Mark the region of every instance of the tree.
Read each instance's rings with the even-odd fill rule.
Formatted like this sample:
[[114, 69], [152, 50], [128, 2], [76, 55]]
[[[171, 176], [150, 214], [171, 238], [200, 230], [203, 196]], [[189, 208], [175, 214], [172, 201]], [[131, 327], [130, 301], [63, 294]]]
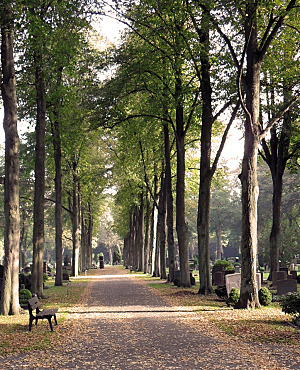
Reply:
[[[256, 276], [257, 230], [257, 201], [258, 195], [257, 172], [257, 162], [258, 146], [269, 130], [299, 97], [296, 97], [282, 108], [267, 125], [264, 129], [259, 121], [260, 99], [260, 88], [262, 65], [271, 44], [278, 35], [288, 14], [294, 11], [296, 1], [292, 0], [286, 4], [281, 4], [277, 7], [276, 1], [269, 3], [268, 7], [251, 0], [244, 3], [232, 3], [230, 7], [227, 1], [223, 9], [225, 15], [229, 10], [230, 16], [229, 20], [232, 26], [232, 33], [225, 34], [216, 17], [211, 18], [214, 25], [228, 47], [237, 70], [237, 86], [245, 116], [244, 122], [245, 140], [244, 153], [240, 178], [242, 185], [242, 228], [241, 251], [242, 258], [241, 273], [241, 293], [238, 306], [242, 308], [253, 307], [260, 307], [257, 291]], [[243, 43], [236, 36], [236, 40], [230, 39], [237, 28], [243, 32]], [[207, 14], [210, 14], [208, 8], [199, 3]], [[239, 49], [235, 47], [234, 41], [239, 44]], [[244, 61], [247, 62], [244, 70]], [[229, 19], [224, 15], [223, 19]], [[237, 58], [240, 53], [241, 57]]]
[[[272, 219], [272, 226], [270, 236], [270, 279], [273, 272], [279, 270], [279, 260], [281, 225], [282, 194], [283, 192], [283, 177], [286, 167], [298, 157], [300, 148], [298, 143], [293, 139], [297, 137], [297, 113], [300, 105], [296, 105], [285, 113], [280, 121], [270, 129], [270, 140], [264, 138], [262, 142], [262, 149], [260, 155], [268, 165], [272, 175], [273, 191], [272, 208], [273, 212]], [[292, 92], [299, 81], [299, 69], [298, 67], [296, 39], [294, 29], [286, 28], [283, 31], [286, 42], [279, 49], [275, 42], [272, 46], [270, 60], [266, 67], [264, 83], [267, 105], [265, 109], [268, 121], [272, 119], [279, 105], [274, 102], [280, 97], [285, 105], [292, 99]], [[272, 62], [274, 57], [282, 61], [275, 66]], [[297, 27], [297, 23], [290, 17], [289, 23], [291, 22]]]
[[0, 306], [0, 313], [4, 315], [10, 314], [15, 315], [19, 314], [19, 251], [20, 229], [19, 206], [19, 160], [18, 156], [19, 142], [17, 127], [17, 109], [16, 86], [14, 63], [14, 19], [13, 14], [14, 10], [10, 1], [2, 1], [0, 8], [1, 30], [1, 53], [2, 79], [1, 90], [4, 108], [4, 118], [3, 125], [5, 133], [5, 168], [4, 201], [5, 223], [4, 248], [5, 248], [3, 282]]
[[[213, 94], [213, 88], [217, 88], [217, 83], [212, 84], [211, 79], [211, 50], [210, 31], [211, 27], [210, 10], [210, 5], [207, 6], [206, 10], [199, 14], [199, 10], [196, 6], [193, 10], [187, 1], [187, 7], [195, 29], [198, 35], [200, 46], [198, 50], [191, 52], [195, 74], [199, 80], [202, 100], [201, 129], [201, 137], [200, 142], [201, 146], [200, 167], [200, 175], [198, 209], [197, 222], [198, 244], [200, 285], [199, 294], [212, 294], [212, 289], [210, 267], [209, 226], [209, 221], [211, 189], [212, 180], [217, 168], [218, 162], [222, 152], [228, 132], [237, 114], [239, 108], [239, 104], [234, 108], [228, 123], [223, 132], [221, 142], [215, 156], [212, 162], [212, 140], [214, 131], [221, 131], [222, 127], [217, 120], [220, 114], [224, 112], [227, 107], [231, 105], [236, 98], [233, 96], [231, 101], [225, 101], [224, 106], [215, 114]], [[216, 52], [213, 58], [220, 58], [220, 55], [216, 56]], [[215, 74], [215, 80], [218, 81], [217, 75]], [[226, 88], [230, 93], [230, 86]], [[218, 93], [215, 90], [214, 94]]]
[[[168, 121], [173, 130], [176, 146], [176, 227], [179, 249], [181, 280], [180, 285], [190, 287], [188, 232], [185, 217], [185, 161], [186, 139], [187, 134], [194, 121], [195, 112], [198, 107], [199, 90], [195, 85], [193, 73], [188, 62], [188, 51], [186, 47], [186, 38], [192, 39], [192, 32], [184, 4], [180, 2], [172, 2], [164, 1], [159, 3], [148, 1], [140, 4], [130, 5], [127, 12], [118, 15], [133, 31], [140, 38], [139, 43], [143, 45], [143, 60], [140, 59], [136, 73], [144, 77], [152, 76], [152, 81], [158, 84], [159, 90], [152, 85], [155, 90], [149, 90], [147, 83], [144, 90], [150, 92], [157, 102], [163, 101], [163, 105], [159, 110], [161, 119], [166, 120], [165, 100], [166, 92], [170, 103], [168, 107]], [[151, 66], [149, 66], [149, 58], [145, 59], [144, 55], [149, 55], [151, 52]], [[152, 118], [159, 115], [151, 113]], [[118, 6], [115, 11], [119, 13]], [[141, 78], [135, 75], [138, 80]], [[156, 90], [156, 95], [152, 93]]]

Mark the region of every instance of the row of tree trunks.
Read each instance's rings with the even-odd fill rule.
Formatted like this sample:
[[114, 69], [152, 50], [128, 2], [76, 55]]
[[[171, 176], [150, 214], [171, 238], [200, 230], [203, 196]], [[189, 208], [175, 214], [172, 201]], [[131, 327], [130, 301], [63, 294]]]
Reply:
[[[129, 231], [124, 241], [124, 249], [123, 251], [124, 265], [131, 266], [134, 271], [142, 271], [145, 273], [150, 273], [154, 276], [166, 279], [166, 197], [165, 180], [163, 175], [161, 181], [162, 186], [161, 190], [157, 196], [151, 210], [149, 197], [145, 197], [143, 192], [140, 197], [141, 205], [133, 207], [130, 217]], [[146, 200], [146, 216], [144, 210], [144, 204]]]

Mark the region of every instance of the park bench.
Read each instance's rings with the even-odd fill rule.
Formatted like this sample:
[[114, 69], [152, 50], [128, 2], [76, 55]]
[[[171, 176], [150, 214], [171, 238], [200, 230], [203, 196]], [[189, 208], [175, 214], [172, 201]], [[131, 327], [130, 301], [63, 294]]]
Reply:
[[[50, 309], [40, 310], [41, 303], [40, 302], [37, 296], [35, 296], [28, 300], [29, 320], [29, 331], [31, 331], [33, 321], [35, 320], [35, 324], [37, 325], [38, 320], [41, 319], [47, 319], [49, 323], [51, 331], [53, 331], [53, 327], [52, 324], [51, 319], [53, 316], [56, 325], [57, 325], [56, 312], [59, 310], [55, 309]], [[34, 315], [33, 311], [36, 310]]]

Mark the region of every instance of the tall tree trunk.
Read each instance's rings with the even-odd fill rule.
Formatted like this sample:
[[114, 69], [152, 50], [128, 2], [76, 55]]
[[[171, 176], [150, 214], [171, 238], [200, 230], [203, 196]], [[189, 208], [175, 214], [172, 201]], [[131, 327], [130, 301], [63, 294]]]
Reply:
[[[270, 236], [270, 277], [271, 279], [272, 273], [279, 270], [279, 254], [280, 246], [281, 224], [281, 212], [283, 183], [283, 176], [289, 156], [289, 149], [292, 129], [291, 128], [292, 120], [290, 110], [284, 114], [282, 127], [280, 134], [277, 135], [275, 126], [271, 129], [270, 146], [268, 147], [264, 139], [262, 143], [264, 152], [263, 158], [269, 166], [271, 172], [273, 185], [272, 208], [272, 226]], [[284, 103], [288, 103], [290, 97], [284, 85]], [[271, 105], [275, 104], [274, 99], [272, 99]], [[273, 117], [269, 114], [269, 121]], [[270, 95], [274, 96], [274, 90]]]
[[245, 25], [245, 39], [248, 44], [247, 53], [246, 90], [246, 104], [245, 135], [244, 154], [242, 164], [242, 171], [240, 178], [242, 185], [242, 224], [241, 247], [241, 284], [240, 299], [237, 306], [240, 308], [260, 307], [256, 277], [257, 234], [257, 203], [259, 191], [257, 177], [257, 159], [259, 139], [259, 116], [260, 94], [260, 81], [261, 61], [258, 60], [258, 47], [256, 21], [256, 3], [249, 1], [247, 7], [247, 12], [248, 16]]
[[138, 213], [138, 247], [139, 265], [139, 271], [143, 271], [144, 265], [144, 193], [142, 190], [140, 197], [140, 207]]
[[19, 250], [20, 228], [19, 205], [19, 160], [18, 156], [19, 142], [17, 127], [17, 109], [16, 86], [14, 64], [13, 47], [14, 25], [12, 6], [10, 1], [3, 1], [0, 14], [1, 20], [1, 34], [2, 38], [1, 47], [2, 81], [1, 87], [4, 109], [4, 116], [3, 125], [5, 133], [5, 173], [4, 196], [5, 229], [4, 238], [4, 268], [0, 308], [0, 314], [5, 315], [11, 314], [14, 315], [19, 315]]
[[168, 250], [169, 272], [169, 281], [172, 282], [174, 281], [175, 264], [175, 254], [174, 231], [173, 206], [172, 180], [171, 171], [170, 145], [169, 130], [168, 125], [165, 122], [163, 126], [164, 132], [164, 138], [165, 160], [165, 178], [166, 196], [167, 218], [167, 240]]
[[45, 188], [45, 139], [46, 117], [46, 97], [44, 79], [44, 73], [42, 67], [42, 57], [39, 52], [35, 52], [34, 60], [36, 67], [35, 81], [37, 110], [36, 128], [35, 171], [35, 181], [34, 204], [34, 216], [33, 239], [33, 269], [31, 279], [31, 286], [32, 292], [37, 294], [40, 298], [43, 294], [43, 263], [44, 241], [44, 210], [45, 202], [44, 198]]
[[212, 288], [210, 265], [209, 232], [210, 200], [211, 183], [213, 172], [211, 169], [211, 143], [213, 119], [212, 108], [212, 93], [210, 77], [210, 68], [209, 53], [210, 49], [209, 30], [209, 19], [204, 13], [201, 22], [201, 32], [200, 36], [201, 50], [200, 56], [201, 62], [201, 91], [203, 104], [202, 109], [201, 147], [200, 172], [200, 181], [198, 207], [197, 227], [198, 235], [199, 270], [200, 283], [199, 294], [212, 294]]
[[176, 137], [177, 159], [177, 170], [176, 193], [176, 228], [179, 248], [180, 270], [180, 286], [185, 287], [191, 287], [189, 267], [188, 231], [185, 219], [185, 140], [184, 123], [182, 99], [182, 83], [179, 71], [176, 80], [175, 86], [176, 104]]
[[87, 229], [85, 221], [85, 212], [84, 207], [85, 206], [81, 205], [81, 271], [86, 271], [87, 267]]
[[155, 200], [154, 198], [153, 205], [151, 219], [150, 237], [149, 246], [150, 249], [149, 254], [149, 258], [151, 266], [151, 270], [150, 272], [154, 277], [156, 268], [155, 263], [155, 259], [157, 248], [157, 233], [158, 211], [157, 207], [158, 197], [158, 180], [156, 174], [154, 177], [154, 194]]
[[138, 271], [139, 252], [138, 247], [138, 209], [136, 205], [134, 207], [133, 227], [134, 232], [133, 233], [133, 245], [134, 249], [133, 256], [133, 267], [134, 271]]
[[89, 201], [88, 208], [89, 212], [88, 217], [88, 268], [91, 268], [92, 266], [92, 250], [93, 232], [93, 219], [92, 208], [90, 203]]
[[78, 185], [79, 181], [78, 178], [77, 167], [77, 163], [74, 159], [73, 164], [73, 189], [72, 212], [72, 237], [73, 243], [72, 266], [72, 274], [74, 277], [78, 276], [79, 270], [79, 258], [80, 242], [80, 238], [79, 233], [80, 235], [79, 224], [79, 216]]
[[150, 222], [151, 212], [149, 195], [147, 192], [146, 201], [146, 207], [145, 224], [145, 228], [144, 255], [144, 273], [148, 273], [149, 271], [149, 246], [150, 226]]
[[53, 144], [54, 150], [55, 172], [55, 245], [56, 263], [56, 267], [55, 286], [63, 286], [63, 258], [62, 235], [62, 168], [61, 164], [62, 158], [61, 146], [60, 127], [60, 119], [58, 111], [55, 111], [54, 114], [55, 119], [51, 126], [52, 130]]
[[158, 229], [159, 245], [160, 267], [160, 278], [163, 279], [167, 279], [166, 268], [166, 194], [165, 179], [165, 175], [166, 174], [162, 173], [161, 178], [161, 186], [159, 199], [158, 216]]

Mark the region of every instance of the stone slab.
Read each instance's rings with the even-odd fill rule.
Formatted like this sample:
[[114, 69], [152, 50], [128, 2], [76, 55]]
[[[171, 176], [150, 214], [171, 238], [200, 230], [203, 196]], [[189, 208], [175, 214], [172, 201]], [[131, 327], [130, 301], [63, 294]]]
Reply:
[[[236, 273], [234, 274], [230, 274], [225, 276], [226, 286], [227, 294], [229, 295], [233, 287], [234, 288], [241, 289], [241, 275], [240, 273]], [[261, 275], [260, 273], [256, 273], [256, 280], [258, 288], [258, 291], [261, 287]]]
[[216, 271], [215, 273], [214, 271], [213, 278], [213, 284], [214, 286], [225, 285], [225, 281], [224, 274], [222, 271]]
[[297, 280], [293, 279], [288, 279], [284, 280], [278, 280], [277, 283], [277, 295], [285, 295], [289, 293], [296, 292], [297, 292]]

